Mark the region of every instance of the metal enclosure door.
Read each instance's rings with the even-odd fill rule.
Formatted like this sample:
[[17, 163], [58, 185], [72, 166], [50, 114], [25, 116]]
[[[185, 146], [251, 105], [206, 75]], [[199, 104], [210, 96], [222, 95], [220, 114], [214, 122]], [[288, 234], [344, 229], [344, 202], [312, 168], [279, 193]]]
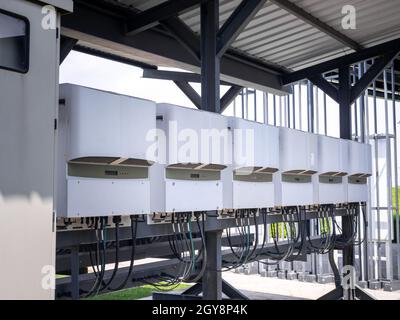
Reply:
[[[56, 29], [45, 30], [42, 26], [42, 20], [45, 16], [42, 12], [42, 6], [37, 2], [21, 0], [0, 0], [0, 9], [25, 17], [29, 20], [30, 33], [29, 58], [29, 70], [26, 74], [0, 69], [0, 284], [1, 282], [0, 299], [53, 299], [55, 235], [54, 230], [53, 209], [54, 129], [58, 96], [58, 69], [59, 61], [57, 33]], [[55, 20], [59, 23], [59, 17]]]

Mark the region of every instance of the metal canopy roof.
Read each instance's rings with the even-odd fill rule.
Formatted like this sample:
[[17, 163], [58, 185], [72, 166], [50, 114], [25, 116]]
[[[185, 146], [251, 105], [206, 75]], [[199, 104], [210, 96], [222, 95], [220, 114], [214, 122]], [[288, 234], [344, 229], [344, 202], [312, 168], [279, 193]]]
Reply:
[[[357, 51], [400, 38], [400, 7], [398, 1], [393, 0], [267, 0], [235, 39], [221, 61], [221, 79], [237, 85], [251, 87], [279, 94], [283, 92], [278, 75], [303, 69]], [[78, 46], [82, 52], [103, 52], [106, 56], [119, 57], [124, 61], [131, 59], [153, 65], [177, 67], [199, 73], [199, 61], [192, 56], [170, 32], [164, 23], [156, 23], [134, 34], [124, 34], [123, 20], [135, 21], [137, 15], [168, 1], [164, 0], [75, 0], [75, 13], [62, 19], [62, 34], [79, 40]], [[195, 4], [180, 12], [179, 19], [182, 24], [174, 27], [179, 29], [189, 29], [183, 33], [193, 42], [188, 32], [199, 35], [200, 29], [200, 1], [189, 1]], [[243, 1], [241, 0], [220, 0], [220, 26], [222, 26]], [[356, 29], [344, 30], [342, 26], [342, 8], [346, 5], [353, 5], [356, 10]], [[182, 3], [186, 1], [175, 1]]]
[[[270, 63], [274, 63], [289, 69], [296, 70], [334, 58], [352, 52], [352, 49], [289, 12], [279, 6], [280, 1], [266, 1], [263, 7], [241, 33], [233, 43], [232, 47], [246, 54]], [[289, 0], [294, 4], [325, 24], [364, 47], [368, 47], [400, 37], [400, 6], [398, 1], [391, 0]], [[130, 7], [144, 12], [166, 0], [106, 0], [117, 6]], [[343, 16], [342, 9], [344, 5], [353, 5], [356, 10], [356, 29], [344, 30], [341, 25]], [[200, 9], [196, 8], [180, 15], [181, 19], [195, 32], [199, 34], [200, 26]], [[220, 0], [220, 25], [222, 25], [242, 0]]]

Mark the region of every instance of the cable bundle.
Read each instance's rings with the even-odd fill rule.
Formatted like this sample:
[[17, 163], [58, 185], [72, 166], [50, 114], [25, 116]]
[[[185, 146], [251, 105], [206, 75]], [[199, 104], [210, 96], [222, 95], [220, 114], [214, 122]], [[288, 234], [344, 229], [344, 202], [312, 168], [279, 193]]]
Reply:
[[93, 253], [89, 245], [89, 255], [93, 271], [96, 277], [95, 281], [91, 289], [86, 293], [85, 297], [96, 295], [100, 292], [106, 290], [116, 291], [124, 288], [132, 275], [135, 257], [137, 230], [138, 216], [134, 215], [130, 215], [131, 225], [131, 240], [132, 238], [130, 264], [128, 273], [123, 282], [115, 288], [111, 288], [110, 286], [114, 280], [119, 270], [119, 253], [120, 249], [119, 238], [119, 226], [121, 221], [121, 217], [114, 217], [113, 221], [115, 225], [115, 263], [112, 275], [106, 282], [104, 279], [106, 262], [107, 234], [107, 217], [95, 218], [94, 223], [90, 225], [96, 233], [96, 246], [95, 257], [93, 257]]
[[162, 291], [169, 291], [174, 289], [182, 282], [196, 282], [200, 280], [205, 272], [207, 260], [207, 255], [205, 239], [205, 230], [204, 226], [205, 216], [205, 212], [197, 212], [194, 214], [195, 222], [200, 233], [201, 247], [196, 254], [195, 244], [194, 241], [195, 235], [193, 231], [193, 223], [192, 219], [193, 215], [190, 211], [190, 213], [177, 213], [173, 214], [171, 225], [172, 225], [173, 235], [169, 236], [168, 239], [171, 250], [176, 259], [178, 259], [179, 263], [175, 270], [175, 274], [172, 276], [161, 276], [157, 278], [162, 281], [158, 283], [149, 282], [143, 279], [144, 282]]
[[317, 210], [318, 215], [316, 227], [317, 234], [320, 238], [320, 242], [316, 245], [311, 240], [309, 231], [307, 234], [308, 243], [308, 247], [311, 252], [315, 252], [321, 254], [325, 254], [329, 252], [334, 249], [337, 239], [336, 229], [337, 223], [335, 217], [335, 205], [320, 205]]
[[[244, 210], [239, 210], [235, 213], [236, 217], [236, 234], [239, 234], [241, 240], [237, 250], [235, 250], [232, 244], [232, 234], [230, 228], [226, 229], [226, 235], [230, 249], [233, 254], [237, 260], [235, 261], [231, 261], [223, 260], [223, 263], [230, 265], [221, 271], [226, 271], [237, 268], [249, 262], [253, 261], [254, 254], [257, 248], [259, 236], [258, 233], [257, 210], [252, 209]], [[250, 219], [254, 219], [255, 233], [255, 239], [251, 242], [251, 226]]]

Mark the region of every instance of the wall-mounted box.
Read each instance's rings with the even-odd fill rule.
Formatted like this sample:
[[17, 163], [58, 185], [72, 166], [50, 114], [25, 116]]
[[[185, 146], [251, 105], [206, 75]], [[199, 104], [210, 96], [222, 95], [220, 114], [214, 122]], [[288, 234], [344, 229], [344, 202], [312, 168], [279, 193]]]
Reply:
[[348, 186], [348, 202], [364, 202], [368, 201], [369, 188], [368, 185], [368, 179], [372, 174], [372, 158], [371, 145], [367, 144], [360, 143], [355, 141], [348, 141], [349, 147], [349, 163]]
[[267, 208], [274, 207], [275, 201], [275, 191], [274, 180], [276, 179], [279, 166], [279, 129], [275, 127], [230, 116], [229, 121], [230, 132], [232, 136], [232, 153], [233, 151], [232, 163], [227, 169], [222, 172], [224, 185], [224, 209]]
[[315, 194], [314, 202], [317, 204], [335, 204], [346, 203], [348, 191], [347, 186], [347, 179], [346, 177], [349, 171], [349, 146], [348, 141], [341, 139], [319, 135], [318, 138], [318, 155], [319, 169], [318, 176], [315, 180], [314, 190]]
[[223, 187], [221, 177], [221, 171], [225, 169], [230, 160], [232, 151], [227, 118], [221, 115], [194, 109], [168, 104], [157, 104], [158, 156], [157, 163], [150, 169], [151, 189], [151, 210], [156, 213], [163, 212], [185, 212], [215, 210], [221, 210], [223, 203]]
[[81, 217], [144, 214], [150, 213], [150, 184], [148, 171], [154, 160], [147, 154], [152, 142], [147, 139], [148, 132], [156, 127], [156, 106], [154, 102], [141, 99], [69, 84], [60, 85], [60, 99], [57, 136], [57, 173], [58, 177], [57, 188], [57, 215], [63, 217]]
[[309, 205], [314, 204], [314, 182], [318, 168], [318, 136], [314, 134], [287, 128], [280, 128], [280, 161], [281, 165], [279, 174], [279, 178], [275, 184], [276, 200], [275, 202], [276, 206], [286, 206]]

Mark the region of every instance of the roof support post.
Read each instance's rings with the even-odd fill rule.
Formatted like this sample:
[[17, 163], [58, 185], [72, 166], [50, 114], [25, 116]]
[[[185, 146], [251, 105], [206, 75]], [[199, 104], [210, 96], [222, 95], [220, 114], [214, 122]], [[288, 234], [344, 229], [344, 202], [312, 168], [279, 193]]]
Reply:
[[205, 110], [220, 113], [220, 59], [217, 55], [217, 35], [219, 28], [219, 4], [218, 0], [212, 0], [208, 1], [202, 1], [201, 6], [201, 91], [202, 109]]
[[350, 70], [350, 66], [343, 66], [339, 68], [339, 93], [338, 91], [340, 122], [340, 138], [345, 139], [351, 140], [351, 89]]
[[[219, 0], [203, 0], [201, 4], [201, 99], [202, 109], [205, 110], [220, 113], [220, 60], [217, 56], [217, 35], [219, 28]], [[203, 299], [208, 300], [222, 300], [222, 275], [220, 270], [222, 266], [221, 249], [221, 245], [222, 229], [215, 231], [209, 231], [205, 233], [206, 242], [207, 260], [206, 271], [202, 279], [203, 291]], [[206, 219], [217, 219], [209, 215]]]

